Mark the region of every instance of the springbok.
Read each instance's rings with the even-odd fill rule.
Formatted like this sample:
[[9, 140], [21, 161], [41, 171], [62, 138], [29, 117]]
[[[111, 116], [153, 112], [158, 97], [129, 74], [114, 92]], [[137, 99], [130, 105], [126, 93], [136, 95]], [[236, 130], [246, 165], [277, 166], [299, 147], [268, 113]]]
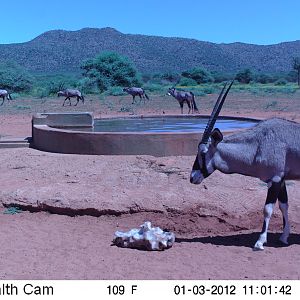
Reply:
[[124, 90], [123, 91], [128, 93], [128, 94], [132, 95], [133, 99], [132, 105], [133, 103], [134, 105], [135, 97], [135, 96], [139, 96], [140, 98], [140, 102], [143, 98], [144, 100], [144, 104], [145, 102], [145, 98], [149, 100], [149, 98], [148, 96], [142, 88], [134, 87], [126, 87], [122, 89]]
[[5, 98], [9, 101], [12, 100], [11, 95], [7, 92], [9, 91], [5, 90], [0, 89], [0, 98], [2, 98], [2, 101], [1, 106], [4, 104]]
[[77, 101], [75, 105], [76, 107], [80, 99], [84, 104], [84, 98], [82, 94], [79, 90], [75, 89], [64, 89], [66, 90], [59, 91], [57, 94], [58, 97], [62, 96], [66, 97], [63, 103], [63, 107], [65, 104], [66, 100], [69, 100], [69, 104], [71, 107], [71, 99], [69, 98], [77, 97]]
[[300, 180], [300, 124], [290, 121], [282, 119], [274, 118], [262, 121], [255, 126], [247, 130], [224, 137], [219, 129], [213, 128], [233, 81], [232, 81], [222, 98], [226, 85], [225, 85], [218, 98], [208, 122], [198, 147], [198, 153], [192, 168], [190, 178], [190, 182], [194, 184], [199, 184], [216, 170], [226, 174], [238, 173], [244, 175], [258, 178], [268, 184], [268, 191], [264, 208], [264, 220], [261, 233], [257, 241], [254, 246], [254, 250], [264, 250], [264, 245], [267, 241], [267, 233], [270, 219], [277, 199], [279, 200], [279, 207], [283, 216], [283, 232], [280, 237], [280, 241], [284, 244], [288, 244], [288, 239], [290, 231], [290, 227], [288, 219], [288, 197], [286, 187], [285, 180]]
[[176, 98], [180, 105], [181, 109], [181, 114], [183, 114], [183, 106], [186, 101], [187, 104], [189, 109], [188, 114], [189, 114], [192, 109], [192, 113], [194, 113], [194, 111], [198, 111], [198, 109], [196, 105], [194, 94], [192, 92], [182, 91], [177, 90], [175, 87], [171, 87], [173, 88], [169, 88], [167, 95], [172, 96], [175, 98]]

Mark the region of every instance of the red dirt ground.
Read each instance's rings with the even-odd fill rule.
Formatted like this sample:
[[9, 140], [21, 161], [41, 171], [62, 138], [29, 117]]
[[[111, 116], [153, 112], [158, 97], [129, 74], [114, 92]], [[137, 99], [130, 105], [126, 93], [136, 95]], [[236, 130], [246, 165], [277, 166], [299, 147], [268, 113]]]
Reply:
[[[262, 224], [262, 213], [267, 187], [258, 180], [237, 175], [226, 175], [216, 172], [199, 186], [191, 185], [188, 180], [189, 173], [194, 157], [178, 157], [156, 158], [148, 156], [89, 156], [53, 154], [22, 148], [22, 149], [0, 149], [1, 181], [0, 201], [5, 203], [8, 197], [18, 197], [18, 201], [25, 201], [22, 195], [29, 195], [33, 201], [45, 201], [52, 198], [67, 202], [78, 201], [85, 195], [85, 201], [103, 201], [115, 211], [118, 215], [102, 215], [97, 217], [85, 215], [73, 217], [56, 213], [24, 211], [15, 215], [4, 214], [6, 207], [0, 208], [0, 279], [300, 279], [300, 270], [297, 263], [300, 259], [300, 184], [291, 180], [288, 184], [292, 230], [289, 247], [283, 247], [277, 242], [281, 228], [281, 216], [277, 207], [271, 222], [268, 244], [262, 252], [251, 251]], [[174, 231], [177, 239], [173, 247], [163, 252], [150, 252], [114, 247], [111, 243], [115, 230], [125, 231], [138, 226], [148, 219], [153, 225]], [[0, 136], [15, 137], [31, 136], [31, 114], [37, 111], [61, 111], [60, 102], [51, 98], [43, 103], [33, 100], [19, 100], [14, 105], [5, 103], [0, 114]], [[224, 114], [255, 116], [262, 118], [272, 116], [281, 116], [298, 120], [297, 111], [279, 109], [270, 111], [262, 109], [268, 99], [258, 99], [262, 106], [247, 109], [247, 103], [238, 102], [238, 97], [233, 97], [234, 106], [226, 108]], [[170, 108], [170, 104], [157, 105], [160, 99], [155, 99], [156, 107], [148, 104], [134, 107], [134, 113], [178, 113], [177, 103], [173, 102], [175, 108]], [[118, 102], [112, 112], [109, 105], [90, 100], [84, 108], [79, 106], [76, 110], [93, 111], [96, 115], [109, 114], [118, 114]], [[211, 97], [203, 99], [204, 112], [208, 114]], [[24, 112], [17, 108], [22, 106], [30, 108]], [[125, 97], [125, 104], [130, 106], [130, 98]], [[283, 107], [291, 100], [286, 98], [282, 103]], [[114, 98], [107, 98], [111, 103]]]

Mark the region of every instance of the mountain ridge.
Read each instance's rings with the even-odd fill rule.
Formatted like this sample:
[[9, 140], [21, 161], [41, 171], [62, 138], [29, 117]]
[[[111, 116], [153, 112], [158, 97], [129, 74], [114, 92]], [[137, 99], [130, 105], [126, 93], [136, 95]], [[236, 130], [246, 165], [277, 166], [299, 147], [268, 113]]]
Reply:
[[84, 28], [74, 31], [69, 31], [61, 29], [47, 31], [27, 42], [11, 44], [0, 44], [0, 63], [6, 61], [14, 61], [34, 73], [53, 73], [80, 72], [80, 64], [85, 60], [94, 57], [103, 51], [114, 51], [126, 56], [134, 63], [139, 71], [145, 73], [166, 72], [171, 71], [178, 72], [195, 67], [203, 67], [211, 71], [217, 71], [227, 73], [233, 73], [245, 68], [249, 68], [257, 72], [286, 72], [292, 70], [292, 58], [300, 55], [300, 40], [269, 45], [260, 45], [237, 42], [231, 43], [215, 43], [180, 37], [172, 37], [150, 36], [139, 34], [125, 34], [111, 27], [103, 28]]

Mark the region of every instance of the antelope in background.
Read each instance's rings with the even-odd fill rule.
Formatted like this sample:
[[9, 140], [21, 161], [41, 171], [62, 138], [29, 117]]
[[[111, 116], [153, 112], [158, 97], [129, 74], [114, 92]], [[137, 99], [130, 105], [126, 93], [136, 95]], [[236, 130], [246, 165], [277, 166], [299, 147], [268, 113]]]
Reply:
[[233, 81], [232, 81], [222, 98], [226, 85], [220, 93], [198, 147], [198, 153], [192, 168], [190, 178], [190, 182], [194, 184], [199, 184], [216, 170], [226, 174], [238, 173], [244, 175], [258, 178], [268, 184], [268, 191], [264, 209], [264, 220], [261, 233], [257, 241], [254, 246], [254, 250], [264, 250], [264, 245], [267, 241], [267, 233], [270, 220], [277, 198], [279, 201], [279, 207], [283, 216], [283, 232], [280, 237], [280, 241], [284, 244], [288, 244], [288, 239], [290, 232], [290, 227], [288, 217], [288, 197], [286, 187], [285, 180], [300, 180], [300, 124], [282, 119], [272, 118], [259, 123], [251, 129], [224, 137], [219, 129], [213, 129], [214, 126]]
[[139, 96], [140, 98], [140, 102], [143, 98], [144, 100], [144, 104], [145, 102], [145, 98], [149, 100], [149, 98], [148, 96], [142, 88], [134, 87], [126, 87], [122, 89], [124, 90], [123, 91], [128, 93], [128, 94], [132, 95], [133, 99], [132, 105], [133, 103], [134, 105], [135, 97], [135, 96]]
[[1, 106], [4, 104], [5, 98], [9, 101], [12, 100], [10, 93], [9, 94], [7, 90], [4, 90], [0, 89], [0, 98], [2, 98], [2, 101]]
[[198, 113], [198, 109], [196, 105], [194, 94], [191, 92], [183, 91], [179, 91], [174, 87], [171, 88], [170, 87], [167, 94], [170, 96], [174, 96], [172, 97], [176, 98], [180, 105], [181, 110], [181, 114], [183, 114], [183, 106], [186, 101], [187, 104], [189, 109], [188, 114], [189, 114], [192, 109], [192, 113], [194, 113], [194, 111], [197, 111]]
[[66, 90], [59, 91], [57, 94], [58, 97], [62, 96], [66, 97], [63, 103], [63, 107], [65, 104], [66, 100], [69, 100], [69, 104], [71, 107], [71, 99], [69, 98], [73, 98], [76, 97], [77, 99], [77, 101], [75, 105], [76, 107], [80, 99], [84, 104], [84, 98], [79, 90], [75, 89], [64, 89]]

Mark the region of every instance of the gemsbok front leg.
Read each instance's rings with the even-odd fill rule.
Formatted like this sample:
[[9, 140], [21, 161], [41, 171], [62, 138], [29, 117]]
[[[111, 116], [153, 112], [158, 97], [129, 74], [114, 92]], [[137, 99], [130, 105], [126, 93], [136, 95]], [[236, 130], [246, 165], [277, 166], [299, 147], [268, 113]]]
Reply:
[[67, 96], [64, 101], [62, 106], [65, 106], [65, 103], [68, 98]]
[[181, 110], [181, 114], [183, 114], [183, 102], [179, 102]]
[[262, 230], [258, 240], [254, 246], [254, 250], [264, 250], [264, 249], [263, 245], [267, 242], [267, 233], [269, 225], [270, 220], [274, 209], [275, 204], [279, 196], [279, 195], [281, 188], [282, 182], [271, 182], [271, 185], [268, 190], [266, 202], [264, 208], [264, 220]]
[[78, 104], [80, 99], [81, 99], [78, 95], [77, 97], [77, 101], [74, 106], [78, 106], [76, 105]]
[[282, 182], [281, 190], [280, 190], [278, 198], [279, 202], [279, 207], [282, 213], [283, 221], [283, 232], [280, 237], [279, 239], [283, 244], [288, 245], [288, 239], [290, 232], [290, 226], [288, 218], [288, 199], [285, 181]]

